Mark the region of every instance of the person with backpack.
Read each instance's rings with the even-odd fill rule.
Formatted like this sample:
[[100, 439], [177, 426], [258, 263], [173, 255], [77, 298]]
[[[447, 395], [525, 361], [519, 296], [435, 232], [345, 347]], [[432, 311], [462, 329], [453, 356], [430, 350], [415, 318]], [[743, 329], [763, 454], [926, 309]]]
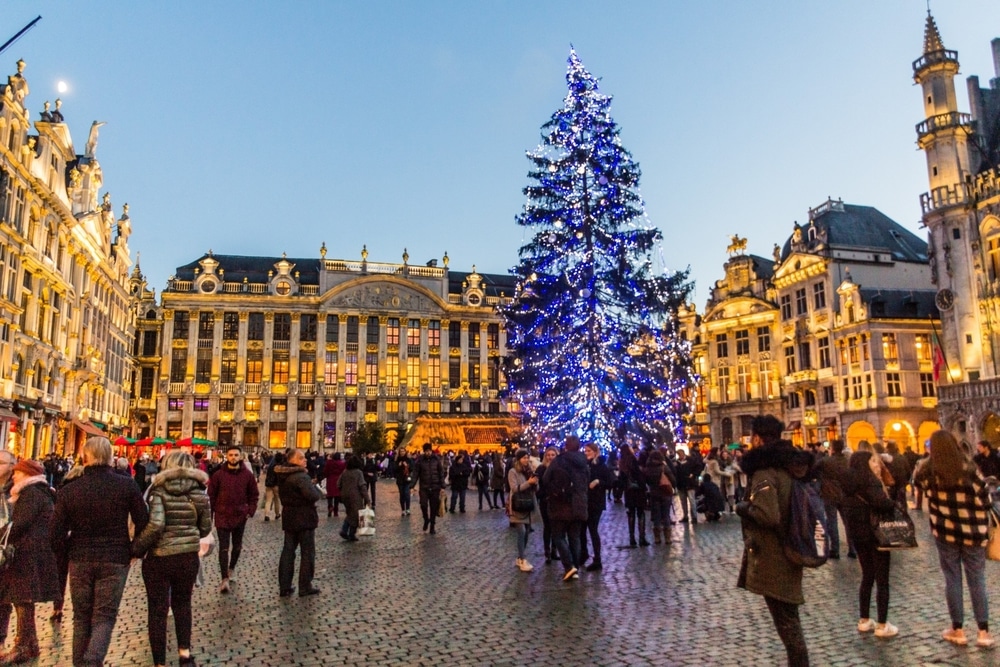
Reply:
[[274, 515], [276, 520], [281, 518], [281, 502], [279, 494], [279, 480], [274, 467], [285, 465], [285, 457], [283, 453], [276, 453], [266, 470], [265, 479], [264, 521], [269, 523], [273, 507]]
[[[645, 512], [647, 504], [647, 491], [644, 476], [640, 469], [640, 465], [630, 445], [625, 443], [620, 446], [619, 469], [619, 481], [623, 487], [623, 495], [627, 515], [630, 547], [649, 546], [645, 531]], [[637, 543], [635, 530], [638, 526], [638, 541]]]
[[[870, 463], [873, 453], [866, 451], [858, 451], [849, 458], [849, 473], [841, 477], [842, 499], [840, 506], [843, 513], [848, 536], [853, 544], [862, 572], [862, 577], [859, 592], [859, 632], [874, 632], [875, 636], [885, 638], [895, 636], [899, 630], [887, 621], [889, 598], [890, 551], [878, 551], [871, 518], [885, 512], [891, 512], [895, 505], [881, 481], [873, 472]], [[872, 589], [877, 583], [877, 620], [873, 621], [869, 615]]]
[[563, 580], [579, 579], [578, 570], [581, 564], [580, 530], [587, 520], [589, 472], [587, 458], [580, 452], [581, 444], [579, 438], [571, 434], [566, 439], [563, 453], [556, 457], [549, 465], [543, 478], [548, 504], [548, 513], [552, 531], [553, 546], [558, 553], [564, 568]]
[[797, 450], [790, 443], [780, 440], [785, 425], [771, 414], [754, 417], [752, 424], [752, 448], [744, 458], [743, 470], [748, 476], [749, 497], [737, 505], [737, 513], [743, 522], [744, 550], [737, 586], [750, 592], [763, 596], [779, 636], [785, 647], [789, 667], [809, 667], [808, 650], [802, 628], [798, 607], [805, 602], [802, 588], [803, 566], [792, 562], [782, 546], [790, 523], [793, 486], [793, 476], [803, 477], [811, 467], [811, 455]]
[[474, 478], [478, 493], [479, 512], [483, 510], [483, 501], [484, 497], [491, 511], [495, 508], [491, 498], [489, 486], [490, 482], [490, 467], [487, 455], [483, 454], [478, 456], [474, 471]]
[[[838, 511], [843, 512], [840, 504], [844, 496], [842, 487], [845, 479], [849, 474], [849, 458], [845, 451], [844, 440], [836, 439], [830, 442], [831, 453], [827, 456], [822, 457], [816, 464], [815, 471], [820, 480], [820, 494], [823, 501], [828, 523], [827, 527], [830, 538], [830, 559], [840, 559], [840, 533], [837, 519]], [[846, 537], [848, 544], [848, 555], [851, 559], [856, 557], [855, 550], [849, 533]]]

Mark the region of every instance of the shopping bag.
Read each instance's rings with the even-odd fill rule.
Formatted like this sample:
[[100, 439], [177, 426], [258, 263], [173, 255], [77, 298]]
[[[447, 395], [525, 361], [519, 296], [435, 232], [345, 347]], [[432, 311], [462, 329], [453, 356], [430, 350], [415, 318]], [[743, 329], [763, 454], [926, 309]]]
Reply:
[[447, 505], [445, 497], [443, 493], [440, 497], [440, 501], [438, 507], [437, 516], [441, 517], [445, 516], [446, 512], [446, 505]]
[[877, 549], [882, 551], [900, 549], [917, 548], [917, 543], [915, 533], [915, 527], [912, 520], [904, 507], [897, 503], [892, 511], [884, 514], [872, 512], [871, 517], [872, 526], [876, 541]]
[[359, 536], [375, 536], [375, 513], [373, 509], [369, 507], [366, 507], [358, 511], [358, 528], [356, 534]]
[[1000, 561], [1000, 519], [994, 511], [988, 509], [989, 521], [989, 539], [987, 545], [986, 555], [989, 560]]

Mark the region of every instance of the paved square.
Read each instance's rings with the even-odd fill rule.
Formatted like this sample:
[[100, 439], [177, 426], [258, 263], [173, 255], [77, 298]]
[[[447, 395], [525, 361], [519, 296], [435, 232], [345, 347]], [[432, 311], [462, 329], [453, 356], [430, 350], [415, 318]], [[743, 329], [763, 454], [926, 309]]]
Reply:
[[[609, 505], [601, 527], [605, 542], [603, 572], [581, 573], [578, 581], [563, 583], [559, 564], [544, 565], [540, 523], [528, 542], [534, 572], [525, 574], [515, 569], [515, 539], [501, 511], [479, 511], [471, 493], [467, 512], [438, 519], [438, 535], [424, 535], [416, 503], [413, 515], [401, 519], [392, 482], [383, 482], [378, 494], [377, 535], [349, 545], [336, 536], [341, 522], [321, 516], [317, 537], [318, 597], [278, 599], [276, 572], [281, 543], [280, 522], [263, 522], [259, 514], [249, 528], [232, 595], [218, 595], [219, 572], [214, 554], [205, 561], [205, 587], [195, 590], [193, 651], [201, 665], [598, 665], [783, 665], [785, 656], [761, 598], [734, 588], [741, 555], [739, 520], [728, 514], [721, 523], [674, 528], [670, 545], [625, 550], [627, 531], [623, 505]], [[925, 514], [915, 513], [920, 549], [893, 554], [890, 620], [901, 628], [898, 638], [883, 640], [856, 632], [858, 563], [847, 558], [807, 572], [802, 616], [813, 665], [933, 665], [990, 666], [1000, 664], [1000, 649], [957, 648], [938, 639], [949, 624], [941, 577]], [[108, 660], [111, 665], [151, 665], [146, 632], [146, 604], [139, 566], [132, 568]], [[69, 605], [65, 621], [51, 632], [49, 604], [38, 606], [43, 665], [70, 665], [72, 624]], [[1000, 563], [987, 563], [988, 589], [992, 595], [994, 632], [1000, 629]], [[966, 632], [976, 629], [966, 593]], [[171, 621], [169, 665], [177, 662]]]

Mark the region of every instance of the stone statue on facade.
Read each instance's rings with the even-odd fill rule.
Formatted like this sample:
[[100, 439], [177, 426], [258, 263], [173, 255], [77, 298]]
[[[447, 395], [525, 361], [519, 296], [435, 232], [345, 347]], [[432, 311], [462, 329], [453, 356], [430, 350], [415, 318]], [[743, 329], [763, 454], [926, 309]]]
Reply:
[[89, 135], [85, 149], [85, 156], [92, 158], [96, 157], [96, 151], [98, 140], [99, 128], [107, 123], [94, 120], [91, 126]]
[[25, 62], [19, 59], [16, 64], [17, 68], [17, 73], [13, 75], [8, 76], [8, 90], [14, 99], [23, 105], [25, 99], [30, 92], [28, 84], [23, 74], [25, 67]]

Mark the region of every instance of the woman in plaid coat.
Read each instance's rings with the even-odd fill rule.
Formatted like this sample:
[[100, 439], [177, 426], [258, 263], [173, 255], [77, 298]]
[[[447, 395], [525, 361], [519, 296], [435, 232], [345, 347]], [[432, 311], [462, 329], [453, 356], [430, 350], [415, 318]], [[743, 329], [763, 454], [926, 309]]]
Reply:
[[983, 479], [973, 464], [964, 453], [954, 437], [947, 431], [939, 430], [930, 436], [930, 457], [919, 464], [914, 474], [914, 484], [925, 491], [929, 503], [930, 525], [937, 545], [940, 565], [945, 578], [945, 591], [952, 627], [943, 633], [943, 639], [960, 646], [968, 643], [963, 627], [963, 610], [962, 573], [963, 567], [968, 585], [978, 628], [976, 646], [992, 647], [996, 640], [989, 634], [988, 615], [988, 603], [985, 578], [985, 549], [988, 537], [989, 495]]

